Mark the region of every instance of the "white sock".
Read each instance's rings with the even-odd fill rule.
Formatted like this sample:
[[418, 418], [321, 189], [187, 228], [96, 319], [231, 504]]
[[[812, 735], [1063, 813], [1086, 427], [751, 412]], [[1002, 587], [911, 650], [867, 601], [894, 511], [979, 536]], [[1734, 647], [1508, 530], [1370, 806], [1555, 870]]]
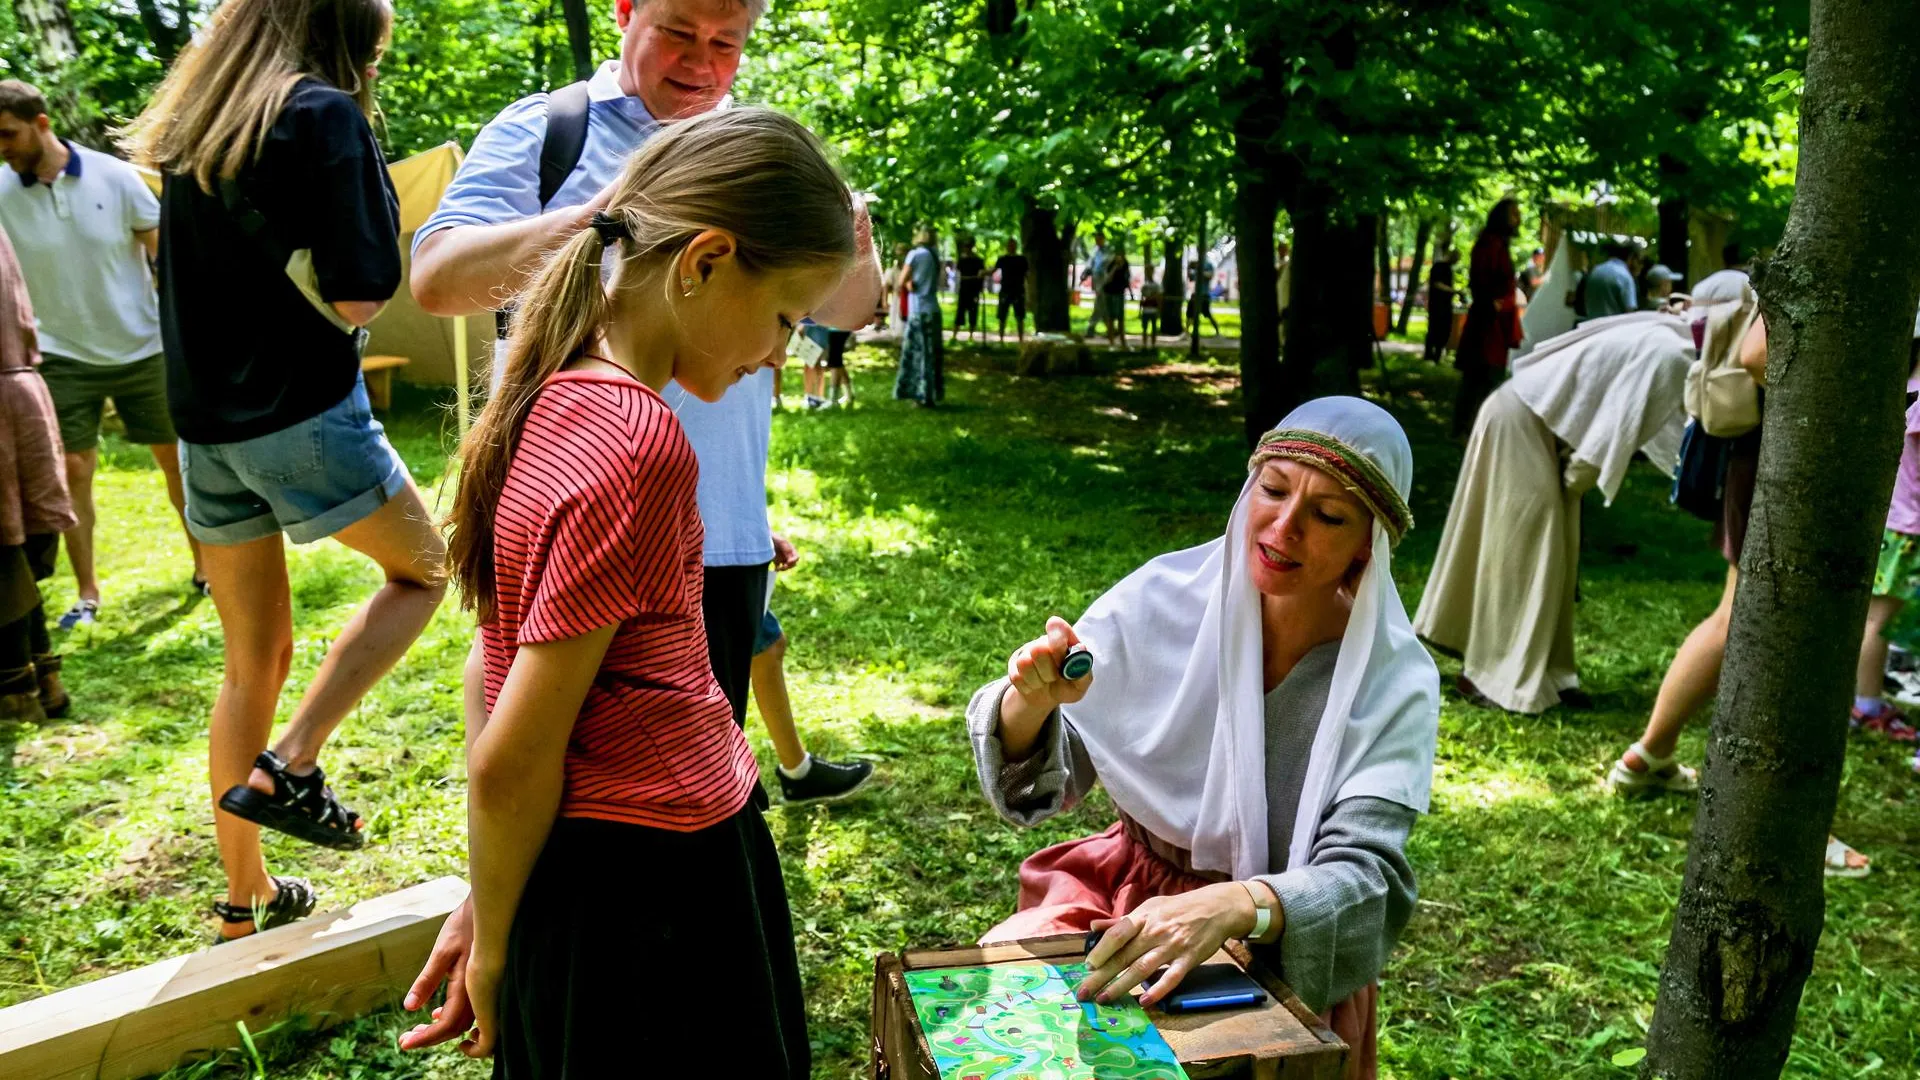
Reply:
[[1869, 697], [1855, 696], [1854, 701], [1854, 709], [1868, 716], [1872, 716], [1884, 711], [1886, 707], [1884, 699], [1878, 696]]
[[791, 770], [783, 765], [777, 767], [779, 774], [791, 780], [797, 781], [805, 779], [810, 772], [813, 762], [812, 754], [808, 753], [803, 759], [799, 766]]

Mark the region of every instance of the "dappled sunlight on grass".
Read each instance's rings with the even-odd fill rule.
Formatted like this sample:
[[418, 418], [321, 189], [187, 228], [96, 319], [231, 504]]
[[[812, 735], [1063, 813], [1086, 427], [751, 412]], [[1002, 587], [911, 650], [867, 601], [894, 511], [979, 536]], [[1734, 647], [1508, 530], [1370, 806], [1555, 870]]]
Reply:
[[[867, 794], [846, 803], [769, 811], [790, 894], [820, 1080], [865, 1076], [873, 953], [976, 938], [1013, 910], [1018, 861], [1043, 846], [1103, 829], [1114, 817], [1105, 793], [1032, 831], [1005, 826], [982, 800], [960, 713], [967, 700], [1052, 613], [1070, 617], [1150, 556], [1216, 536], [1243, 480], [1245, 461], [1231, 359], [1190, 363], [1183, 349], [1098, 358], [1094, 376], [1011, 378], [1011, 349], [952, 349], [947, 408], [923, 411], [890, 399], [893, 352], [862, 346], [849, 357], [860, 395], [852, 407], [776, 414], [769, 480], [771, 520], [802, 552], [771, 600], [789, 635], [788, 676], [800, 729], [820, 757], [875, 761], [880, 774]], [[1585, 502], [1577, 651], [1594, 710], [1517, 717], [1444, 696], [1433, 803], [1409, 842], [1421, 900], [1382, 981], [1382, 1075], [1390, 1080], [1503, 1077], [1602, 1079], [1624, 1075], [1608, 1058], [1644, 1039], [1696, 809], [1684, 798], [1624, 803], [1601, 790], [1601, 772], [1640, 731], [1674, 647], [1717, 600], [1725, 572], [1704, 524], [1670, 510], [1662, 477], [1637, 465], [1613, 508]], [[102, 626], [67, 637], [76, 718], [0, 739], [0, 1004], [199, 947], [218, 882], [205, 787], [205, 726], [219, 676], [219, 629], [211, 606], [186, 593], [187, 562], [149, 457], [111, 441], [101, 479], [108, 603]], [[1905, 884], [1920, 877], [1920, 794], [1899, 747], [1854, 739], [1836, 828], [1876, 860], [1871, 879], [1835, 884], [1787, 1075], [1799, 1078], [1914, 1077], [1920, 1053], [1920, 933]], [[458, 683], [472, 622], [449, 603], [411, 653], [343, 725], [325, 763], [346, 799], [372, 819], [373, 842], [364, 853], [331, 853], [268, 838], [273, 869], [311, 876], [337, 905], [464, 868], [464, 789]], [[1398, 356], [1364, 378], [1406, 424], [1415, 449], [1414, 531], [1395, 553], [1395, 580], [1410, 610], [1418, 602], [1451, 498], [1462, 445], [1448, 438], [1452, 370]], [[267, 1074], [281, 1080], [484, 1077], [488, 1068], [453, 1054], [398, 1055], [391, 1039], [415, 1020], [388, 1012], [322, 1036], [269, 1039]], [[293, 550], [297, 658], [283, 716], [342, 622], [378, 580], [366, 562], [329, 544]], [[447, 439], [425, 394], [407, 390], [389, 428], [423, 487], [444, 476]], [[773, 792], [772, 754], [756, 715], [747, 730]], [[1705, 734], [1698, 724], [1681, 739], [1681, 759], [1699, 763]], [[70, 578], [49, 585], [50, 608], [71, 602]]]

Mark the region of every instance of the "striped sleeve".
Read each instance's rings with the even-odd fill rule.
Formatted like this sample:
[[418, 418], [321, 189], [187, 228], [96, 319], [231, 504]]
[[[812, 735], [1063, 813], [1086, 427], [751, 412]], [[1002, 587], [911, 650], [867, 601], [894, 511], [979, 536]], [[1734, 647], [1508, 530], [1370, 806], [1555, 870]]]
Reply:
[[651, 614], [678, 614], [688, 607], [681, 543], [687, 531], [680, 517], [694, 505], [697, 464], [671, 412], [653, 400], [627, 394], [614, 401], [590, 391], [581, 396], [581, 405], [551, 417], [556, 437], [522, 440], [523, 449], [538, 445], [552, 449], [529, 464], [529, 480], [565, 494], [554, 502], [539, 528], [541, 569], [530, 590], [517, 637], [519, 645], [561, 640]]

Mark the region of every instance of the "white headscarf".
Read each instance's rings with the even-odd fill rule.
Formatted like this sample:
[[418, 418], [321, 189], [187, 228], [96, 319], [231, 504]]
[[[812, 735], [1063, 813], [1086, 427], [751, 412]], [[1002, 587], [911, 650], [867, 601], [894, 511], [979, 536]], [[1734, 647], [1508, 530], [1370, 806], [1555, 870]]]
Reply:
[[1677, 463], [1685, 422], [1683, 399], [1688, 368], [1695, 356], [1689, 324], [1679, 316], [1649, 311], [1592, 320], [1573, 331], [1542, 343], [1521, 365], [1516, 361], [1510, 390], [1572, 449], [1573, 460], [1592, 466], [1607, 504], [1614, 499], [1635, 453], [1643, 451], [1656, 466], [1670, 475]]
[[[1224, 538], [1154, 559], [1093, 603], [1075, 629], [1097, 657], [1098, 669], [1085, 700], [1062, 711], [1082, 738], [1101, 781], [1118, 807], [1156, 836], [1189, 849], [1194, 868], [1244, 878], [1285, 868], [1269, 866], [1261, 605], [1247, 574], [1250, 477], [1236, 502]], [[1306, 865], [1325, 812], [1344, 798], [1380, 797], [1424, 813], [1428, 808], [1438, 715], [1438, 670], [1414, 634], [1391, 577], [1392, 534], [1379, 511], [1374, 512], [1371, 559], [1361, 576], [1302, 784], [1287, 867]], [[1292, 412], [1270, 436], [1306, 432], [1390, 485], [1402, 517], [1413, 474], [1410, 446], [1398, 423], [1380, 407], [1354, 397], [1329, 397], [1310, 402]], [[1382, 497], [1346, 471], [1315, 462], [1373, 507]]]

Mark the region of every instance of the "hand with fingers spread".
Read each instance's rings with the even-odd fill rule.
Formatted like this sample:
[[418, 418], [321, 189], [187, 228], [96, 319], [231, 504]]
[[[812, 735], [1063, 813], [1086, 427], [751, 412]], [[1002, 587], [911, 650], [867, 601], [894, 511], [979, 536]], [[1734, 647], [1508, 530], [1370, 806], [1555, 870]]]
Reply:
[[470, 899], [452, 911], [444, 922], [428, 960], [403, 1000], [405, 1010], [415, 1011], [423, 1007], [444, 983], [447, 991], [446, 1002], [432, 1011], [430, 1023], [419, 1024], [400, 1036], [398, 1043], [401, 1050], [425, 1049], [465, 1036], [473, 1027], [474, 1015], [469, 1003], [466, 975], [472, 940], [472, 907]]
[[1021, 760], [1029, 754], [1044, 722], [1056, 708], [1082, 701], [1094, 678], [1092, 673], [1071, 681], [1061, 674], [1061, 666], [1070, 650], [1081, 641], [1072, 627], [1063, 617], [1049, 617], [1044, 635], [1019, 647], [1009, 658], [1007, 671], [1010, 684], [1002, 699], [1000, 737], [1008, 760]]
[[1238, 882], [1223, 882], [1185, 893], [1150, 898], [1121, 919], [1094, 921], [1092, 929], [1105, 932], [1087, 959], [1090, 974], [1075, 990], [1080, 1001], [1116, 1002], [1162, 967], [1169, 969], [1139, 998], [1142, 1006], [1153, 1006], [1169, 995], [1194, 968], [1209, 961], [1227, 940], [1248, 935], [1256, 924], [1256, 909], [1248, 889]]

